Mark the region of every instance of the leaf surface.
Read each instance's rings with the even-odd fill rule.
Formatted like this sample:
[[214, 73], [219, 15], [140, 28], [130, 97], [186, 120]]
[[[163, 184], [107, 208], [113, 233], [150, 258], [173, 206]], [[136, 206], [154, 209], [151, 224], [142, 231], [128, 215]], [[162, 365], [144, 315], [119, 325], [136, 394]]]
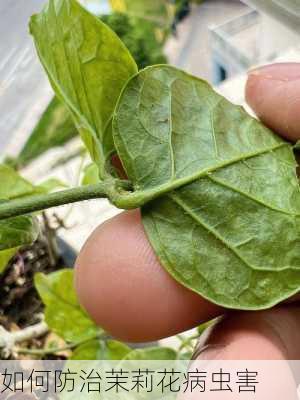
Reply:
[[131, 348], [125, 344], [115, 340], [108, 340], [104, 341], [100, 340], [94, 340], [83, 344], [76, 348], [73, 353], [71, 360], [122, 360], [127, 354], [131, 352]]
[[90, 163], [92, 164], [87, 165], [84, 170], [82, 179], [81, 184], [84, 185], [88, 185], [97, 184], [99, 181], [99, 170], [96, 164], [94, 163]]
[[50, 102], [19, 154], [17, 160], [18, 165], [23, 167], [52, 148], [62, 146], [77, 135], [78, 133], [76, 129], [72, 118], [65, 105], [55, 96]]
[[6, 165], [0, 164], [0, 183], [1, 181], [0, 190], [0, 199], [7, 199], [5, 200], [13, 199], [27, 195], [33, 194], [35, 190], [34, 186], [28, 181], [20, 176], [14, 169]]
[[[6, 220], [0, 221], [0, 273], [2, 273], [10, 260], [17, 252], [20, 246], [29, 244], [36, 240], [39, 230], [37, 221], [34, 217], [26, 216], [20, 216], [22, 217], [11, 218]], [[0, 164], [0, 201], [4, 201], [34, 194], [36, 189], [30, 182], [23, 178], [12, 168], [6, 165]]]
[[296, 173], [296, 162], [290, 145], [278, 137], [238, 106], [234, 105], [218, 94], [205, 82], [172, 67], [157, 66], [144, 69], [129, 81], [120, 98], [113, 123], [115, 144], [125, 170], [139, 196], [146, 199], [157, 198], [142, 208], [143, 222], [149, 238], [162, 264], [178, 281], [210, 300], [223, 306], [244, 309], [257, 309], [269, 307], [289, 297], [300, 289], [300, 193]]
[[143, 360], [175, 360], [177, 356], [177, 355], [176, 351], [170, 348], [166, 347], [151, 347], [147, 348], [141, 348], [132, 350], [132, 351], [125, 356], [123, 360], [130, 361], [130, 360], [134, 361]]
[[0, 274], [4, 271], [8, 264], [8, 263], [12, 258], [18, 251], [19, 247], [15, 247], [15, 248], [8, 249], [6, 250], [0, 251]]
[[121, 90], [125, 83], [137, 70], [136, 64], [128, 51], [116, 34], [98, 19], [87, 11], [75, 0], [49, 0], [43, 11], [39, 14], [32, 17], [30, 27], [39, 56], [57, 96], [64, 101], [72, 115], [93, 160], [97, 162], [103, 173], [105, 158], [113, 151], [113, 143], [111, 135], [111, 116]]
[[79, 304], [74, 287], [74, 274], [72, 270], [66, 269], [46, 275], [41, 273], [35, 274], [35, 286], [46, 307], [45, 314], [45, 318], [48, 325], [53, 331], [67, 341], [72, 342], [76, 342], [87, 339], [99, 333], [99, 329], [89, 317]]
[[39, 232], [39, 227], [38, 223], [36, 219], [28, 216], [21, 216], [19, 217], [11, 218], [4, 220], [0, 221], [0, 251], [5, 250], [12, 249], [19, 246], [29, 244], [36, 240]]

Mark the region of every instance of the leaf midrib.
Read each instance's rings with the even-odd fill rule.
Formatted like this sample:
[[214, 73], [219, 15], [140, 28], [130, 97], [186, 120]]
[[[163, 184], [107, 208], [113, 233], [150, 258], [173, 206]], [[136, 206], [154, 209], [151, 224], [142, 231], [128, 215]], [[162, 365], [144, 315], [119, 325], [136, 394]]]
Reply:
[[149, 189], [138, 190], [135, 192], [129, 194], [123, 195], [120, 204], [121, 208], [133, 208], [142, 206], [148, 202], [154, 200], [162, 195], [186, 185], [191, 183], [197, 180], [202, 177], [233, 164], [237, 163], [243, 160], [253, 158], [261, 155], [278, 149], [285, 146], [291, 146], [286, 142], [281, 142], [271, 147], [265, 148], [255, 152], [242, 154], [237, 157], [227, 160], [225, 162], [206, 168], [200, 170], [192, 174], [178, 179], [170, 180], [163, 184]]

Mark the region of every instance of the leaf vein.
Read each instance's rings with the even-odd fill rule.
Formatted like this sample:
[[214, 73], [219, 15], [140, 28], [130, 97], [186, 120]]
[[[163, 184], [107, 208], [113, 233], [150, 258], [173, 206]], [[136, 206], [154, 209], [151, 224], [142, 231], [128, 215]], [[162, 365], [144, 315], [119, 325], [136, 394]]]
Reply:
[[[270, 268], [266, 267], [263, 268], [255, 266], [251, 264], [242, 256], [238, 252], [232, 245], [213, 228], [210, 226], [199, 217], [180, 197], [173, 192], [167, 195], [173, 201], [184, 210], [184, 212], [190, 216], [194, 220], [225, 246], [241, 261], [244, 265], [252, 270], [261, 271], [269, 271], [274, 272], [274, 268]], [[276, 269], [276, 271], [293, 270], [299, 271], [299, 268], [294, 267], [290, 266], [286, 266]]]

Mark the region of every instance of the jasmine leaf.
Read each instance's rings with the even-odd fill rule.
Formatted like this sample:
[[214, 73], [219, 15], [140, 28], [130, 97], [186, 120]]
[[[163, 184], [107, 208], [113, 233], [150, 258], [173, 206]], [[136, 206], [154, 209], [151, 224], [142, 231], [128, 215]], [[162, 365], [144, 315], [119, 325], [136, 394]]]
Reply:
[[1, 181], [0, 190], [0, 199], [7, 199], [7, 200], [33, 194], [35, 190], [34, 186], [30, 182], [23, 178], [12, 168], [6, 165], [0, 164], [0, 183]]
[[90, 164], [85, 167], [83, 176], [82, 181], [82, 185], [86, 185], [97, 184], [99, 181], [99, 170], [96, 164], [95, 163], [91, 163], [93, 164]]
[[296, 164], [291, 145], [281, 139], [239, 107], [232, 104], [213, 90], [209, 84], [172, 67], [164, 66], [148, 67], [131, 79], [122, 93], [117, 107], [113, 124], [115, 145], [126, 172], [140, 198], [146, 200], [157, 198], [144, 206], [142, 212], [145, 229], [151, 243], [162, 264], [173, 277], [184, 285], [217, 304], [238, 309], [260, 309], [270, 307], [298, 292], [300, 288], [300, 193], [296, 173]]
[[115, 340], [109, 340], [105, 341], [99, 340], [92, 340], [77, 347], [74, 351], [72, 355], [71, 360], [122, 360], [127, 354], [131, 352], [131, 348], [125, 344]]
[[93, 159], [98, 165], [103, 176], [106, 159], [114, 149], [111, 132], [111, 119], [113, 111], [121, 90], [125, 83], [137, 70], [136, 65], [130, 54], [117, 35], [98, 19], [87, 11], [75, 0], [49, 0], [43, 11], [39, 14], [32, 17], [30, 27], [35, 43], [38, 54], [45, 69], [56, 95], [66, 104], [73, 117], [81, 136]]
[[0, 251], [0, 274], [3, 273], [9, 262], [12, 258], [18, 251], [19, 247], [14, 247], [16, 248], [7, 249], [9, 250]]
[[[22, 217], [12, 218], [6, 220], [0, 221], [0, 274], [4, 271], [9, 261], [17, 252], [20, 246], [29, 244], [36, 240], [39, 230], [37, 221], [35, 218], [28, 216], [20, 216]], [[35, 187], [30, 182], [23, 178], [12, 168], [6, 165], [0, 164], [0, 201], [5, 201], [28, 195], [33, 195], [35, 191]]]
[[46, 307], [45, 312], [45, 318], [47, 323], [52, 330], [68, 342], [76, 342], [87, 339], [100, 332], [99, 328], [95, 324], [81, 307], [78, 301], [74, 286], [74, 275], [73, 270], [68, 269], [64, 269], [47, 275], [40, 273], [36, 274], [34, 280], [36, 288]]
[[142, 360], [176, 360], [177, 356], [177, 355], [176, 351], [170, 348], [164, 347], [148, 347], [150, 348], [146, 348], [134, 349], [123, 358], [124, 361], [135, 360], [135, 361]]
[[12, 218], [0, 221], [0, 251], [5, 250], [11, 250], [22, 245], [30, 244], [35, 241], [38, 235], [39, 231], [39, 227], [38, 223], [36, 219], [28, 216], [22, 216], [18, 217]]
[[73, 138], [78, 134], [73, 121], [65, 105], [55, 97], [51, 101], [42, 115], [38, 123], [34, 129], [17, 157], [17, 164], [22, 167], [27, 165], [32, 161], [43, 154], [47, 151], [55, 147], [63, 146], [67, 142]]

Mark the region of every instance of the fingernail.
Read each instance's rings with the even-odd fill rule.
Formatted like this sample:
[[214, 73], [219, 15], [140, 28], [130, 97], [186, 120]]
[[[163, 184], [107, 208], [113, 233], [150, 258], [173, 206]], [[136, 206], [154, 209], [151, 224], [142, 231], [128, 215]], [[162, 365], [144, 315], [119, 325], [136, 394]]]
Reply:
[[296, 80], [300, 80], [300, 63], [277, 63], [273, 64], [262, 66], [252, 69], [248, 71], [248, 77], [256, 76], [261, 77], [264, 79], [268, 79], [278, 81], [287, 82]]

